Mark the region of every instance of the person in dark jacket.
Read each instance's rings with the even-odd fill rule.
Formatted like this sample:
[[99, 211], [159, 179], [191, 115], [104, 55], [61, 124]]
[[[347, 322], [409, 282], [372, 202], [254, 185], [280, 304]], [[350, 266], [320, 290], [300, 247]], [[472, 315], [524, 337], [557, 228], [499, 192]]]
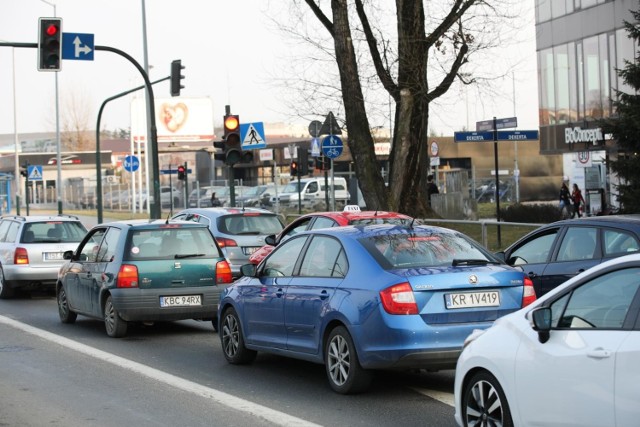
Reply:
[[433, 181], [434, 178], [433, 175], [428, 175], [427, 180], [427, 189], [428, 201], [428, 205], [431, 206], [431, 196], [434, 194], [439, 194], [439, 190], [437, 186]]

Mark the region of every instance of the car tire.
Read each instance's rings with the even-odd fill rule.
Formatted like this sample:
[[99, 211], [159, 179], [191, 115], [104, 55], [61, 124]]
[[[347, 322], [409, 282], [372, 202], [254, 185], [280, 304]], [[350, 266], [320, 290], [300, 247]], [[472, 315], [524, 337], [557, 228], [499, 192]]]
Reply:
[[254, 361], [257, 355], [257, 351], [250, 350], [245, 347], [241, 324], [234, 308], [228, 308], [223, 312], [222, 323], [222, 329], [219, 334], [220, 336], [223, 353], [227, 361], [232, 364], [248, 364]]
[[108, 336], [115, 338], [125, 337], [128, 328], [128, 324], [125, 320], [121, 319], [117, 311], [113, 305], [111, 296], [109, 296], [105, 302], [104, 311], [104, 319], [106, 331]]
[[9, 285], [5, 279], [4, 273], [1, 267], [0, 270], [0, 299], [6, 299], [10, 298], [14, 296], [14, 289]]
[[57, 292], [57, 299], [59, 316], [62, 323], [71, 324], [75, 322], [78, 314], [70, 309], [68, 301], [64, 287], [60, 286]]
[[352, 338], [344, 326], [339, 326], [332, 330], [327, 340], [324, 353], [325, 367], [330, 386], [336, 392], [342, 394], [353, 394], [361, 392], [368, 388], [372, 380], [373, 375], [371, 371], [366, 370], [360, 365]]
[[480, 371], [474, 375], [466, 384], [462, 396], [463, 426], [476, 425], [501, 425], [504, 427], [513, 427], [513, 423], [508, 403], [504, 392], [497, 379], [487, 371]]

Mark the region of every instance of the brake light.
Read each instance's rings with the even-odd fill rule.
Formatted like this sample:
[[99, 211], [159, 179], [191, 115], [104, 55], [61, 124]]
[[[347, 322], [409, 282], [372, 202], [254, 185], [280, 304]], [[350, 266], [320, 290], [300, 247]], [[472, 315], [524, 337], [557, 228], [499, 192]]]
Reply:
[[14, 256], [14, 264], [18, 265], [22, 265], [29, 264], [29, 259], [28, 254], [26, 249], [21, 247], [17, 247], [15, 251]]
[[227, 247], [236, 247], [238, 246], [235, 240], [230, 239], [226, 238], [218, 237], [216, 240], [218, 244], [221, 248]]
[[221, 284], [230, 283], [233, 281], [231, 269], [227, 261], [223, 260], [216, 263], [216, 284]]
[[116, 288], [137, 288], [139, 283], [138, 278], [138, 271], [136, 265], [131, 265], [123, 264], [120, 268], [117, 279]]
[[407, 281], [403, 283], [397, 284], [383, 290], [380, 293], [382, 304], [386, 312], [390, 314], [399, 315], [418, 314], [418, 309], [411, 286]]
[[522, 303], [522, 307], [525, 307], [532, 303], [537, 299], [532, 281], [529, 277], [525, 277], [524, 281], [524, 285]]

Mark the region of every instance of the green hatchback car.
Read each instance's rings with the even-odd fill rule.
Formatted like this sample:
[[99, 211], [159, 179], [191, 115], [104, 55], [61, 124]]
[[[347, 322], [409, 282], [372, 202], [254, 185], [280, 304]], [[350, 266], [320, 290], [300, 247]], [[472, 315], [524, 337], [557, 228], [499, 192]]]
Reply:
[[125, 337], [130, 322], [154, 322], [192, 319], [210, 321], [217, 331], [217, 310], [221, 292], [232, 280], [231, 270], [214, 238], [206, 225], [192, 222], [155, 220], [128, 220], [97, 225], [88, 232], [75, 251], [66, 251], [63, 256], [67, 261], [60, 269], [56, 286], [56, 291], [59, 315], [62, 323], [74, 323], [78, 314], [104, 320], [107, 334], [112, 337]]

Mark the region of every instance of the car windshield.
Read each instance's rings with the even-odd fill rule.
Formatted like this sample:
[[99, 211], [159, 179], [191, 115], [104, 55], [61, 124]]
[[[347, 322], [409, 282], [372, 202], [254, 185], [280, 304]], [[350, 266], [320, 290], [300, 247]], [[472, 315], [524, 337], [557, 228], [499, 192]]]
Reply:
[[292, 182], [288, 184], [287, 184], [282, 191], [282, 193], [294, 193], [299, 192], [298, 188], [302, 189], [302, 184], [301, 182], [299, 187], [297, 182]]
[[383, 234], [361, 239], [359, 240], [384, 268], [409, 268], [468, 265], [482, 265], [499, 263], [483, 250], [479, 246], [457, 234], [451, 233], [425, 232], [415, 233]]
[[261, 194], [264, 190], [265, 187], [257, 186], [259, 187], [251, 187], [245, 191], [244, 191], [243, 195], [249, 197], [257, 196]]
[[162, 259], [176, 259], [201, 257], [205, 258], [218, 257], [223, 257], [208, 229], [203, 227], [193, 228], [187, 227], [173, 228], [143, 229], [135, 229], [131, 231], [124, 259], [129, 260]]
[[277, 234], [283, 229], [283, 225], [276, 215], [270, 214], [261, 214], [247, 213], [249, 214], [230, 215], [226, 215], [219, 218], [219, 229], [227, 234], [244, 235], [264, 235]]
[[34, 222], [25, 224], [22, 239], [22, 243], [73, 243], [80, 242], [88, 231], [83, 226], [80, 222], [70, 221], [44, 221], [42, 222]]

